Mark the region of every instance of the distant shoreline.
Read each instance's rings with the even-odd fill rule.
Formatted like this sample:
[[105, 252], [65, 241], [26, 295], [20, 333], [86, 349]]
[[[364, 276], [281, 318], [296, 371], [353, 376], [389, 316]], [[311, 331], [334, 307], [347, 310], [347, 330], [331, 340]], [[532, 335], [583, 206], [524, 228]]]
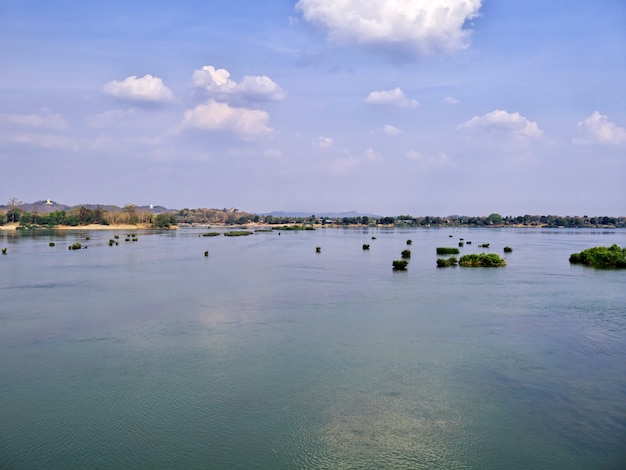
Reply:
[[[74, 230], [108, 230], [119, 231], [142, 230], [164, 230], [161, 228], [157, 229], [150, 224], [112, 224], [108, 225], [96, 224], [88, 224], [86, 225], [79, 225], [75, 226], [63, 225], [56, 225], [52, 227], [40, 227], [25, 229], [25, 231], [50, 230], [61, 230], [65, 231]], [[15, 231], [21, 226], [17, 223], [11, 223], [0, 226], [0, 231]], [[171, 229], [175, 229], [175, 227], [171, 227]]]

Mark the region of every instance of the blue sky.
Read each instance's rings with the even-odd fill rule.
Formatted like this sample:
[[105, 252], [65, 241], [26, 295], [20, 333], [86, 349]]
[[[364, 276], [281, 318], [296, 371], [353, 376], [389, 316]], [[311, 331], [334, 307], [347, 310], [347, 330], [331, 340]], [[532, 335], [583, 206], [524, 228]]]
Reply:
[[523, 0], [407, 0], [403, 2], [352, 0], [247, 1], [58, 1], [0, 0], [0, 204], [14, 197], [26, 202], [50, 198], [61, 203], [152, 204], [170, 207], [236, 207], [246, 211], [355, 211], [389, 215], [503, 214], [626, 215], [626, 4], [622, 0], [568, 1]]

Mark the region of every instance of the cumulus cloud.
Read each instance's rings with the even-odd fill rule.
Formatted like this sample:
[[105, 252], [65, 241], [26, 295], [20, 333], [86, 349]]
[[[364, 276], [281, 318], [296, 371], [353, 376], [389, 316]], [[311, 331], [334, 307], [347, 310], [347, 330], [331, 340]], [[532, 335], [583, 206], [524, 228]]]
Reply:
[[511, 135], [523, 138], [540, 138], [544, 132], [540, 130], [536, 122], [530, 121], [518, 113], [509, 113], [503, 110], [495, 110], [481, 116], [475, 116], [458, 127], [466, 130]]
[[43, 109], [39, 114], [18, 114], [0, 113], [0, 125], [8, 127], [28, 128], [32, 129], [63, 130], [68, 128], [68, 124], [60, 114], [53, 113], [47, 109]]
[[400, 1], [378, 0], [299, 0], [296, 6], [306, 21], [326, 31], [332, 41], [345, 44], [356, 44], [387, 51], [393, 54], [401, 53], [420, 56], [425, 56], [437, 53], [451, 53], [468, 48], [471, 31], [463, 28], [466, 22], [478, 16], [482, 0], [408, 0]]
[[192, 78], [193, 85], [205, 93], [212, 98], [222, 101], [227, 101], [232, 97], [255, 101], [279, 101], [285, 98], [285, 92], [272, 79], [266, 76], [245, 76], [239, 84], [230, 78], [230, 73], [225, 69], [217, 69], [209, 64], [194, 72]]
[[166, 86], [160, 78], [148, 74], [142, 77], [130, 76], [122, 81], [113, 80], [107, 83], [103, 86], [103, 90], [107, 93], [117, 98], [129, 101], [137, 102], [156, 103], [165, 103], [173, 100], [174, 96], [171, 90]]
[[420, 105], [417, 100], [407, 98], [402, 90], [398, 87], [391, 90], [376, 91], [370, 92], [365, 101], [366, 103], [375, 105], [390, 106], [402, 108], [414, 108]]
[[577, 132], [579, 137], [573, 139], [573, 143], [581, 145], [594, 143], [609, 144], [617, 145], [626, 143], [626, 129], [619, 127], [614, 123], [609, 121], [607, 115], [602, 115], [597, 111], [585, 119], [577, 124]]
[[271, 133], [273, 130], [266, 125], [270, 115], [264, 111], [251, 109], [240, 107], [233, 107], [226, 103], [218, 102], [210, 99], [207, 103], [199, 105], [192, 109], [185, 111], [182, 126], [211, 131], [228, 131], [233, 132], [242, 136], [259, 136]]

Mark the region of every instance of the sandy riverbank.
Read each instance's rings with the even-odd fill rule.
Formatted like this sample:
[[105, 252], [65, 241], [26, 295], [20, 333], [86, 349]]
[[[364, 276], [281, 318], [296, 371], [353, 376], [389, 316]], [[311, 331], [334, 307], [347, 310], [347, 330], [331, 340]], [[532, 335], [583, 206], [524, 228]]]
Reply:
[[[113, 224], [109, 225], [93, 224], [89, 224], [87, 225], [74, 226], [60, 225], [54, 226], [52, 230], [104, 230], [127, 231], [143, 230], [148, 229], [154, 229], [150, 224], [139, 224], [135, 225], [129, 224]], [[0, 230], [8, 231], [15, 230], [20, 226], [16, 223], [11, 223], [0, 226]], [[42, 228], [36, 228], [35, 230], [39, 230]]]

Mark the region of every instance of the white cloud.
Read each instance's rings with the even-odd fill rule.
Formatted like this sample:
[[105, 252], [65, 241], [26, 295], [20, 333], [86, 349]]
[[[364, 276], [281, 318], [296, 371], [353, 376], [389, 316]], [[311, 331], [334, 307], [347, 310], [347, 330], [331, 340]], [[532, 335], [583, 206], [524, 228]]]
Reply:
[[450, 160], [447, 154], [443, 152], [440, 152], [436, 155], [432, 156], [428, 156], [416, 151], [412, 150], [406, 153], [406, 157], [411, 160], [419, 162], [424, 165], [428, 167], [444, 167], [451, 166]]
[[230, 78], [230, 73], [225, 69], [218, 69], [209, 65], [193, 72], [192, 81], [194, 86], [200, 89], [211, 97], [222, 101], [226, 101], [233, 97], [256, 101], [279, 101], [285, 98], [285, 92], [272, 79], [266, 76], [244, 76], [242, 82], [238, 83]]
[[481, 116], [475, 116], [461, 125], [460, 128], [469, 130], [510, 135], [525, 138], [540, 138], [544, 132], [540, 130], [536, 122], [530, 121], [516, 112], [512, 113], [502, 110], [495, 110]]
[[404, 108], [412, 108], [420, 106], [419, 101], [407, 98], [402, 90], [398, 87], [391, 90], [376, 91], [370, 92], [365, 101], [366, 103], [376, 105], [383, 105]]
[[48, 109], [44, 109], [38, 114], [16, 114], [0, 113], [0, 125], [6, 126], [26, 128], [36, 129], [61, 130], [67, 129], [68, 125], [61, 115], [50, 112]]
[[398, 52], [423, 56], [435, 53], [450, 53], [467, 48], [471, 31], [462, 28], [466, 22], [478, 16], [482, 0], [406, 0], [402, 1], [382, 0], [300, 0], [296, 5], [305, 20], [327, 31], [330, 38], [338, 43], [357, 44], [387, 50], [393, 54]]
[[166, 86], [160, 78], [148, 74], [143, 77], [131, 76], [121, 81], [114, 80], [109, 82], [104, 85], [103, 90], [115, 97], [125, 100], [137, 102], [166, 103], [173, 100], [174, 97], [172, 91]]
[[386, 124], [383, 128], [383, 132], [388, 135], [393, 136], [399, 135], [402, 131], [394, 126], [389, 124]]
[[597, 111], [585, 119], [577, 124], [577, 131], [580, 137], [572, 139], [574, 144], [587, 144], [596, 143], [617, 145], [626, 143], [626, 129], [619, 127], [614, 123], [609, 121], [607, 115], [602, 115]]
[[329, 137], [325, 137], [321, 136], [323, 137], [319, 137], [317, 142], [317, 146], [322, 149], [327, 149], [333, 146], [333, 139]]
[[258, 136], [271, 133], [273, 130], [266, 125], [270, 115], [264, 111], [238, 107], [233, 107], [226, 103], [218, 102], [214, 100], [210, 100], [205, 104], [201, 104], [192, 109], [185, 111], [182, 126], [213, 131], [228, 131], [236, 133], [243, 136]]
[[453, 96], [448, 96], [443, 99], [444, 103], [450, 105], [455, 105], [461, 102]]
[[344, 155], [332, 161], [329, 168], [331, 173], [336, 174], [344, 174], [356, 169], [364, 163], [372, 162], [375, 163], [383, 161], [383, 157], [371, 148], [367, 148], [361, 155], [353, 155], [346, 149], [344, 149]]

